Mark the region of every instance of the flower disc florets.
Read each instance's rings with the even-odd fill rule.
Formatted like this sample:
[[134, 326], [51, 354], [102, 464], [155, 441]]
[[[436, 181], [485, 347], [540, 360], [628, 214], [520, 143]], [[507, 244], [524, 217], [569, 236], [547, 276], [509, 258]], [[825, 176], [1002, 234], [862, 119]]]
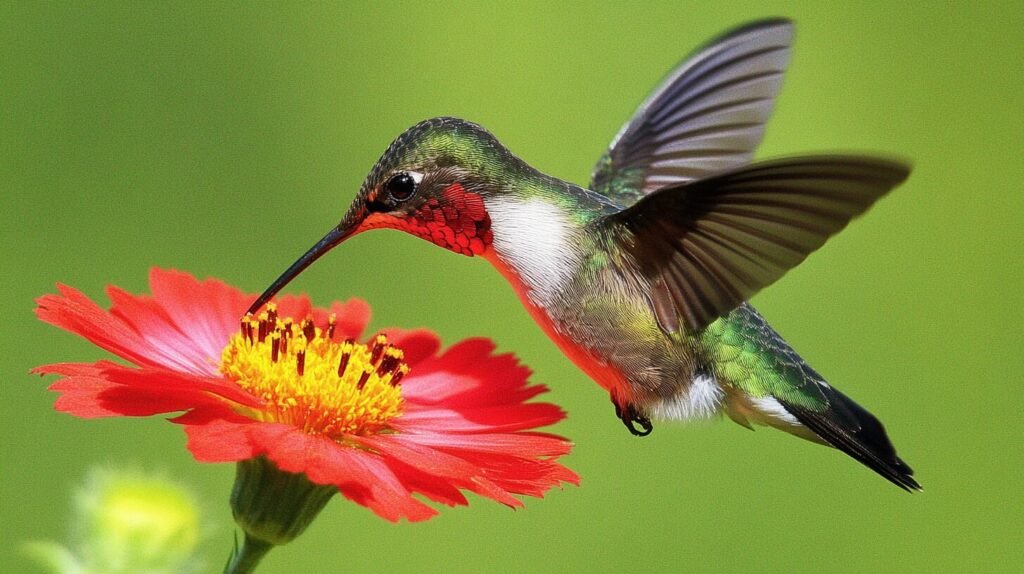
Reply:
[[262, 421], [287, 423], [303, 429], [306, 433], [340, 439], [347, 435], [363, 435], [377, 433], [387, 429], [390, 420], [402, 414], [403, 408], [400, 381], [410, 370], [404, 362], [402, 350], [390, 345], [384, 335], [377, 335], [368, 346], [351, 340], [334, 341], [334, 317], [324, 331], [308, 319], [298, 323], [291, 318], [279, 317], [275, 306], [271, 306], [257, 317], [248, 315], [242, 319], [240, 331], [232, 337], [223, 352], [219, 369], [221, 373], [264, 402], [264, 409], [246, 409], [245, 414]]

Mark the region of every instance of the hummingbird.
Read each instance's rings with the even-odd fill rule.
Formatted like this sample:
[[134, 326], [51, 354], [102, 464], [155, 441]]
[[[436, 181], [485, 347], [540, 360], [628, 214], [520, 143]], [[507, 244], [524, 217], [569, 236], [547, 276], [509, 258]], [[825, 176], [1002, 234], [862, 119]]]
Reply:
[[449, 116], [421, 121], [397, 137], [369, 172], [348, 211], [330, 231], [274, 281], [249, 309], [252, 314], [304, 269], [348, 238], [372, 229], [394, 229], [417, 236], [448, 250], [487, 261], [506, 278], [532, 318], [574, 364], [609, 393], [617, 417], [633, 435], [648, 436], [655, 420], [692, 420], [724, 415], [743, 426], [764, 425], [840, 450], [906, 491], [921, 490], [911, 468], [898, 456], [880, 420], [830, 384], [802, 359], [747, 301], [798, 263], [908, 177], [910, 168], [900, 161], [860, 155], [817, 155], [753, 162], [753, 155], [762, 138], [790, 58], [794, 27], [788, 19], [752, 21], [711, 40], [676, 67], [637, 109], [596, 164], [587, 188], [544, 174], [515, 155], [481, 125]]

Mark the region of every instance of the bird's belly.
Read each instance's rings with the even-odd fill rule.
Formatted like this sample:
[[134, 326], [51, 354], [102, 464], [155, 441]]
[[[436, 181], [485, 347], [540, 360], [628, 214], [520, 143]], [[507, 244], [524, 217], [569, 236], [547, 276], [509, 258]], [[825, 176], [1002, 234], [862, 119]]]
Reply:
[[628, 385], [624, 374], [615, 366], [596, 356], [573, 338], [563, 334], [547, 312], [531, 303], [529, 299], [520, 295], [521, 300], [529, 313], [547, 335], [566, 356], [571, 361], [586, 374], [601, 386], [614, 395], [624, 398], [629, 398]]
[[565, 325], [555, 322], [548, 310], [533, 303], [529, 295], [530, 288], [524, 284], [519, 276], [491, 252], [485, 255], [499, 272], [505, 277], [513, 288], [524, 307], [534, 320], [570, 361], [578, 367], [588, 376], [614, 396], [625, 400], [631, 397], [630, 387], [625, 376], [619, 368], [598, 356], [575, 338], [566, 334]]

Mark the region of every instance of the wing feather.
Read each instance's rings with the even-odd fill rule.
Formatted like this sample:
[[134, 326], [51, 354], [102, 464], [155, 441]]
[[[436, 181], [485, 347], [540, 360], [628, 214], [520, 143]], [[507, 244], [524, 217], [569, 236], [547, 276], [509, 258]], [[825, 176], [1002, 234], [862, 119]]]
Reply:
[[[666, 188], [647, 196], [629, 208], [606, 217], [603, 224], [618, 232], [623, 250], [631, 254], [652, 286], [651, 301], [657, 301], [656, 313], [662, 326], [684, 324], [698, 331], [778, 279], [909, 175], [909, 168], [901, 163], [884, 159], [854, 156], [815, 156], [760, 163], [693, 182]], [[666, 305], [666, 291], [672, 305]]]
[[678, 66], [638, 109], [617, 135], [593, 172], [590, 188], [625, 206], [661, 187], [682, 183], [749, 163], [755, 149], [763, 137], [764, 125], [771, 113], [789, 60], [794, 27], [788, 20], [774, 19], [755, 22], [727, 33], [708, 44]]

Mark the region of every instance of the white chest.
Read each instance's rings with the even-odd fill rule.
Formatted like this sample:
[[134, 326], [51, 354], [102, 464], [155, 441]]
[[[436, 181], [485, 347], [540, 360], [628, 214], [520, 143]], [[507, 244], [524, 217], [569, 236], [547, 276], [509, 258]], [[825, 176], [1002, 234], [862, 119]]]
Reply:
[[514, 272], [522, 283], [526, 296], [535, 305], [546, 306], [554, 302], [556, 297], [566, 289], [579, 263], [579, 256], [571, 246], [575, 244], [573, 234], [578, 231], [558, 207], [537, 198], [523, 200], [505, 197], [487, 200], [487, 209], [492, 222], [493, 242], [492, 246], [496, 255], [509, 270]]

